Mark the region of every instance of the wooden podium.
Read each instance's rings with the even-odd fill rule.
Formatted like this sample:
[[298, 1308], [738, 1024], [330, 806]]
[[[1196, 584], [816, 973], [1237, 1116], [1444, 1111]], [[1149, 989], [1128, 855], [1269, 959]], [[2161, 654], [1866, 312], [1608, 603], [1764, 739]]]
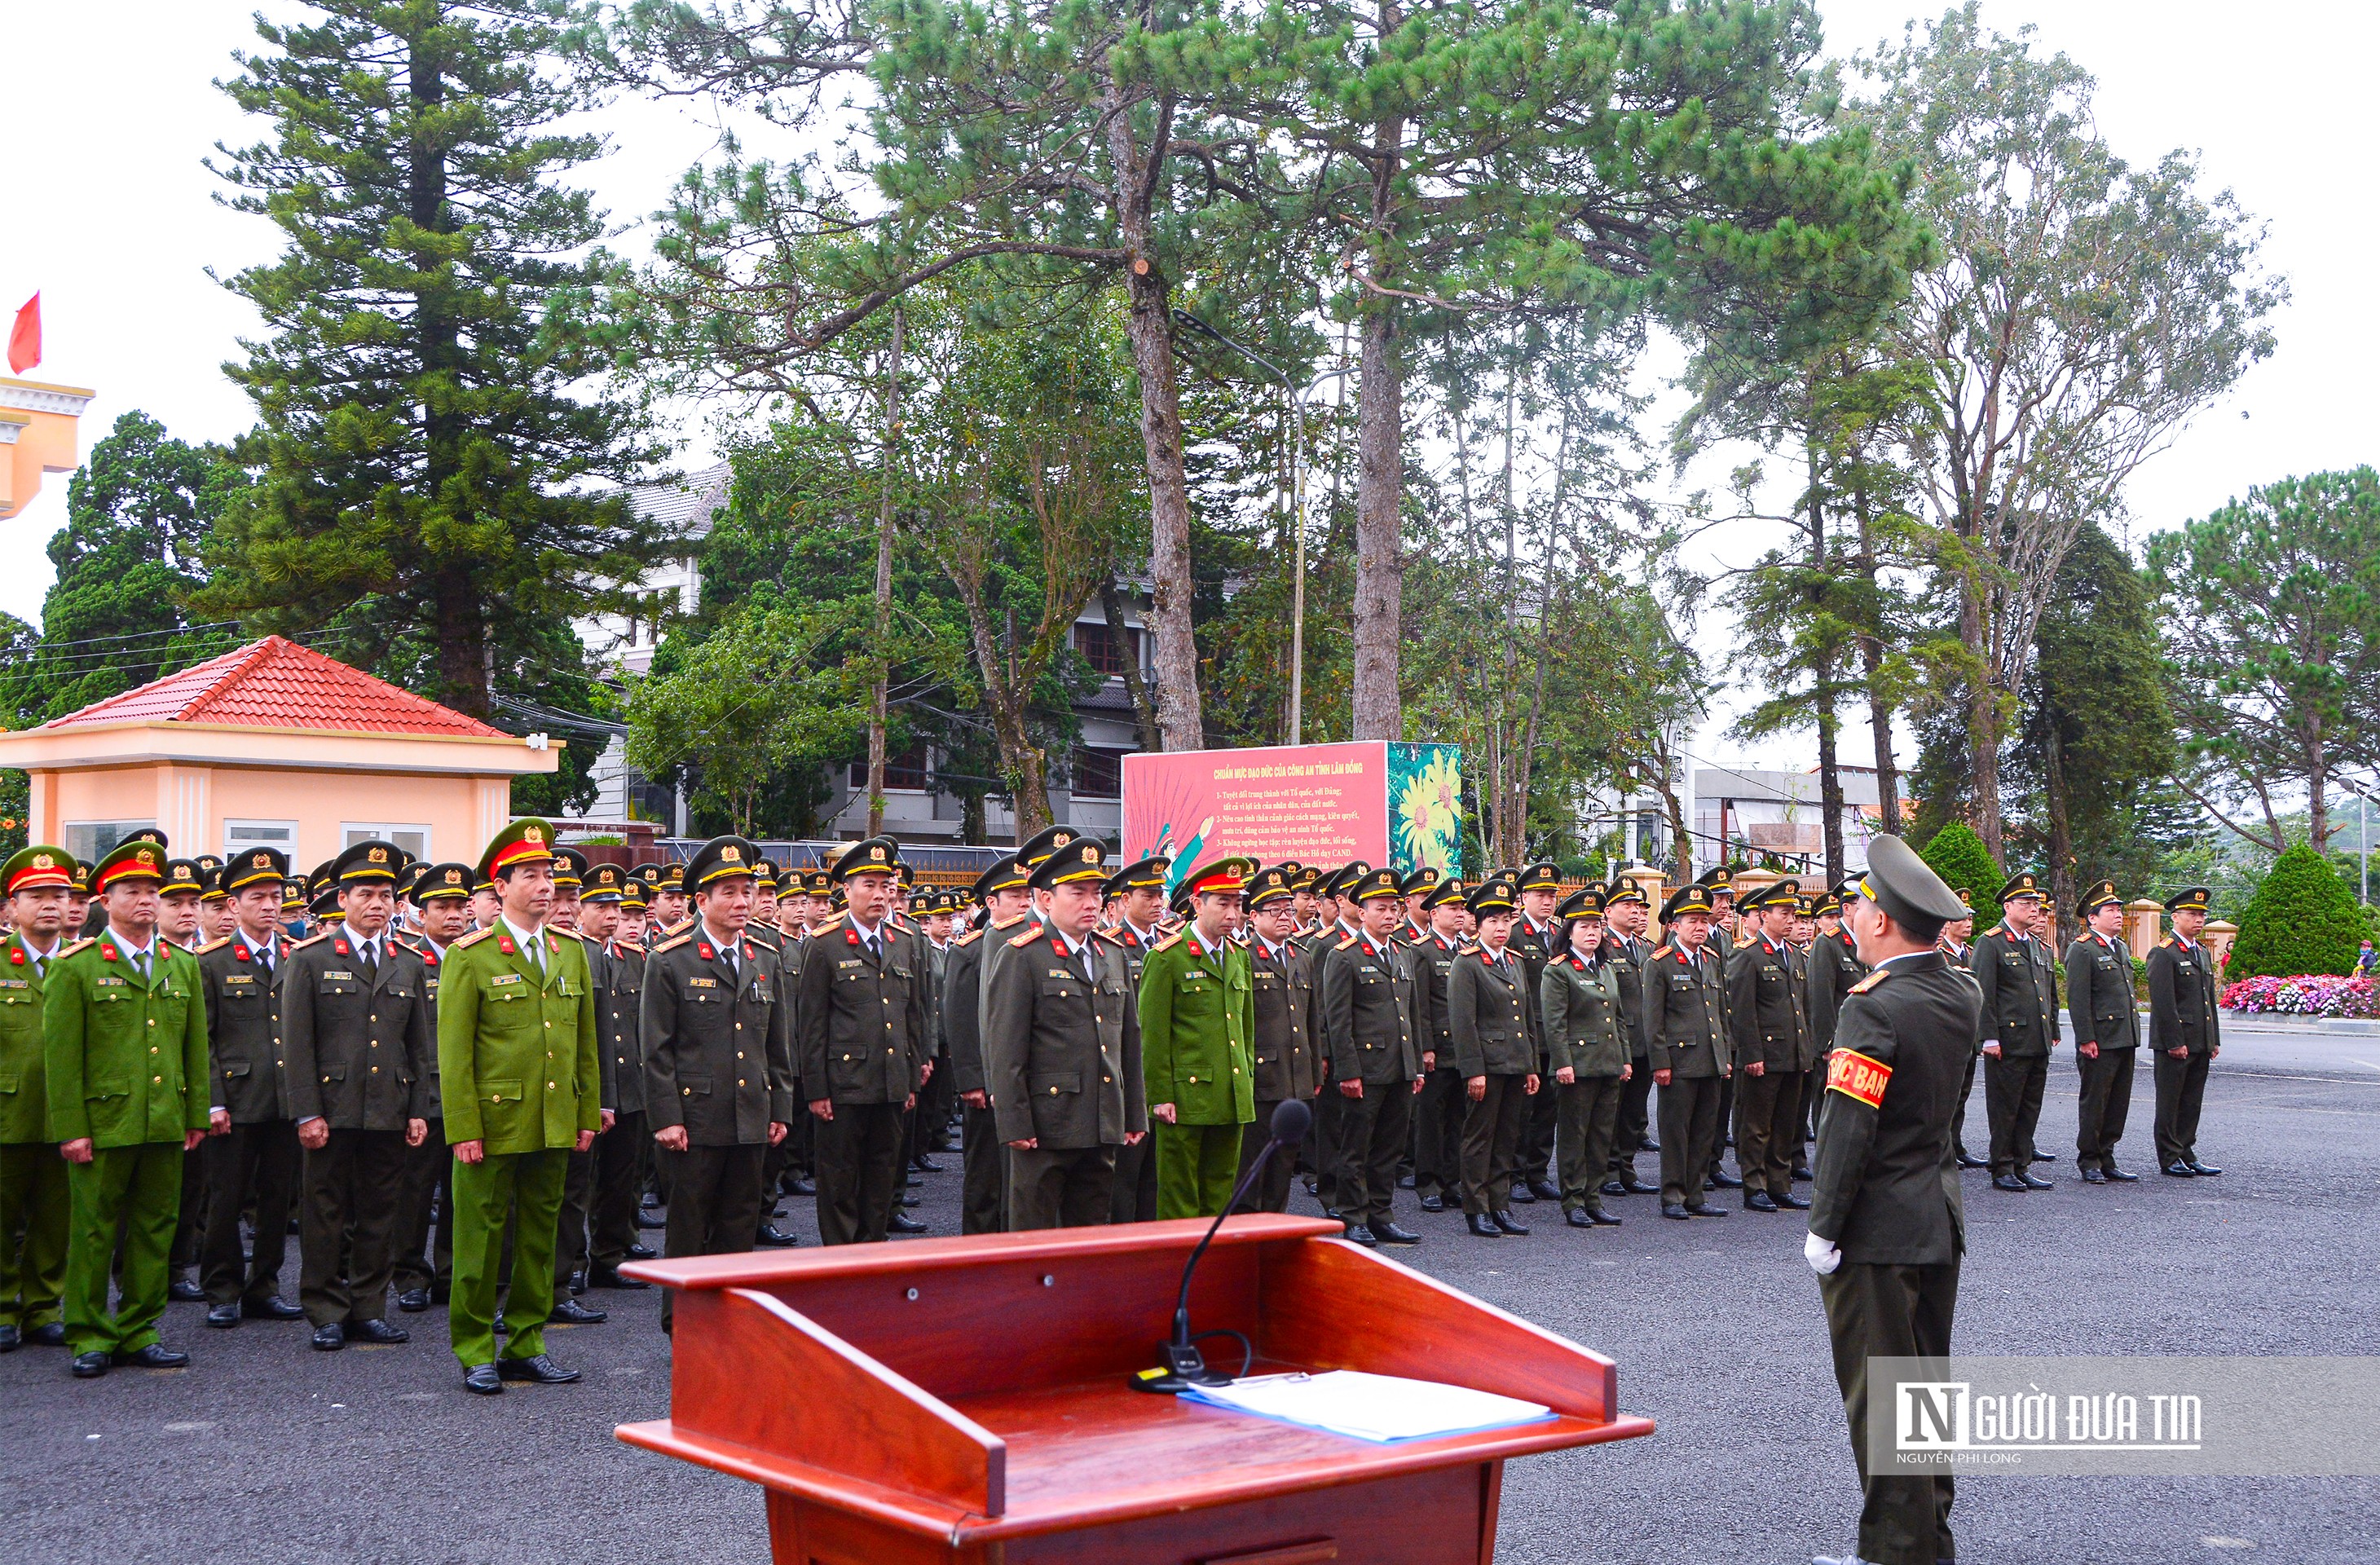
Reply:
[[[1201, 1219], [644, 1263], [623, 1271], [676, 1290], [671, 1417], [619, 1427], [618, 1438], [763, 1485], [775, 1565], [1038, 1565], [1058, 1561], [1132, 1561], [1135, 1565], [1316, 1565], [1325, 1560], [1479, 1565], [1493, 1559], [1502, 1463], [1508, 1457], [1648, 1434], [1651, 1421], [1618, 1413], [1613, 1363], [1342, 1239], [1336, 1222], [1267, 1214], [1227, 1221], [1201, 1263], [1190, 1296], [1195, 1330], [1239, 1329], [1255, 1343], [1256, 1373], [1349, 1368], [1455, 1383], [1551, 1405], [1557, 1418], [1505, 1429], [1389, 1445], [1345, 1438], [1134, 1389], [1129, 1373], [1156, 1363], [1184, 1261], [1208, 1224]], [[1208, 1362], [1235, 1371], [1238, 1343], [1212, 1337]]]

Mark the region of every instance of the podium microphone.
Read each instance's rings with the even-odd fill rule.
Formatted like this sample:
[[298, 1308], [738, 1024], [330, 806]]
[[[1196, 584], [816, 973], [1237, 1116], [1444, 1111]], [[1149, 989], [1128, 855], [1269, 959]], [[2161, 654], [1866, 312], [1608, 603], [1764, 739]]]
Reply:
[[[1278, 1104], [1269, 1124], [1269, 1139], [1251, 1161], [1223, 1209], [1188, 1257], [1180, 1284], [1170, 1339], [1160, 1347], [1165, 1367], [1135, 1371], [1132, 1382], [1137, 1389], [1155, 1393], [1176, 1394], [1190, 1387], [1229, 1384], [1232, 1377], [1207, 1366], [1190, 1328], [1187, 1298], [1194, 1271], [1225, 1217], [1232, 1212], [1271, 1157], [1285, 1147], [1293, 1147], [1302, 1142], [1312, 1122], [1312, 1110], [1305, 1101], [1292, 1098]], [[1239, 1336], [1251, 1362], [1254, 1349], [1244, 1335], [1225, 1329], [1202, 1336]]]

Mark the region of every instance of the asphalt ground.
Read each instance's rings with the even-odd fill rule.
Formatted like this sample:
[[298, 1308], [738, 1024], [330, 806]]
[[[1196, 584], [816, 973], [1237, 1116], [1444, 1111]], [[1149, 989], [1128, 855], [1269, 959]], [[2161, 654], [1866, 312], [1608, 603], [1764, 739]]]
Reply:
[[[721, 1562], [766, 1559], [761, 1500], [754, 1486], [619, 1445], [613, 1425], [665, 1413], [669, 1374], [656, 1293], [600, 1292], [609, 1323], [549, 1332], [552, 1353], [587, 1376], [579, 1385], [480, 1399], [462, 1392], [442, 1311], [397, 1318], [415, 1331], [405, 1347], [312, 1353], [302, 1322], [207, 1331], [198, 1305], [170, 1306], [165, 1339], [195, 1355], [190, 1369], [73, 1381], [55, 1349], [0, 1355], [0, 1559], [128, 1561]], [[1795, 1216], [1743, 1213], [1685, 1224], [1658, 1221], [1651, 1196], [1619, 1201], [1624, 1227], [1573, 1231], [1544, 1207], [1528, 1238], [1472, 1240], [1456, 1214], [1420, 1214], [1402, 1197], [1399, 1217], [1427, 1238], [1402, 1259], [1616, 1359], [1624, 1406], [1659, 1422], [1653, 1438], [1514, 1462], [1506, 1471], [1499, 1560], [1561, 1565], [1788, 1565], [1853, 1546], [1858, 1497], [1818, 1302]], [[2225, 1176], [2182, 1183], [2152, 1171], [2150, 1072], [2138, 1071], [2124, 1160], [2146, 1176], [2138, 1185], [2086, 1188], [2071, 1177], [2075, 1077], [2062, 1049], [2044, 1114], [2054, 1191], [2010, 1196], [1967, 1175], [1968, 1246], [1954, 1346], [1964, 1354], [2325, 1354], [2371, 1352], [2380, 1256], [2380, 1039], [2236, 1026], [2210, 1081], [2200, 1150]], [[1962, 1482], [1953, 1520], [1961, 1559], [1981, 1565], [2069, 1561], [2105, 1565], [2259, 1559], [2314, 1564], [2380, 1559], [2380, 1480], [1998, 1478]], [[956, 1154], [923, 1183], [921, 1212], [938, 1234], [956, 1232]], [[786, 1221], [815, 1242], [808, 1203], [788, 1200]]]

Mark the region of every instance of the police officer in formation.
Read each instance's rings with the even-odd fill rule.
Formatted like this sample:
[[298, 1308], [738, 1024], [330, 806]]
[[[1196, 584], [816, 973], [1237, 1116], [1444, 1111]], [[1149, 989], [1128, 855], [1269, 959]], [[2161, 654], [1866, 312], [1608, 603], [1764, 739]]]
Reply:
[[[1292, 870], [1277, 866], [1259, 870], [1248, 882], [1246, 899], [1249, 937], [1246, 943], [1251, 991], [1250, 1042], [1254, 1073], [1252, 1114], [1243, 1130], [1238, 1173], [1244, 1176], [1256, 1157], [1269, 1144], [1272, 1117], [1281, 1103], [1292, 1098], [1311, 1102], [1319, 1089], [1320, 1046], [1318, 999], [1309, 954], [1293, 940], [1297, 880]], [[1245, 1198], [1245, 1210], [1286, 1211], [1294, 1171], [1288, 1156], [1270, 1157]]]
[[1747, 1210], [1765, 1211], [1807, 1206], [1792, 1190], [1792, 1171], [1802, 1150], [1804, 1112], [1803, 1086], [1817, 1057], [1815, 1034], [1810, 1024], [1804, 957], [1787, 940], [1800, 890], [1797, 880], [1784, 880], [1750, 894], [1741, 904], [1754, 925], [1725, 964], [1730, 1053], [1740, 1076], [1735, 1101], [1736, 1148]]
[[1324, 1043], [1330, 1061], [1339, 1159], [1335, 1199], [1352, 1241], [1366, 1244], [1417, 1244], [1420, 1235], [1395, 1223], [1393, 1214], [1398, 1166], [1410, 1146], [1412, 1105], [1425, 1080], [1420, 1048], [1416, 1041], [1414, 968], [1394, 936], [1403, 907], [1396, 872], [1383, 868], [1367, 871], [1341, 888], [1356, 910], [1356, 930], [1330, 946], [1322, 955], [1318, 986]]
[[2036, 876], [2027, 870], [2011, 877], [1999, 892], [2003, 921], [1974, 942], [1972, 974], [1982, 998], [1980, 1034], [1990, 1128], [1990, 1159], [1994, 1188], [2012, 1193], [2051, 1188], [2053, 1182], [2032, 1171], [2034, 1162], [2055, 1160], [2037, 1149], [2034, 1139], [2051, 1055], [2060, 1039], [2056, 963], [2043, 936], [2049, 922], [2048, 899]]
[[2082, 1183], [2134, 1182], [2139, 1176], [2118, 1168], [2114, 1155], [2126, 1123], [2139, 1037], [2131, 950], [2122, 937], [2123, 906], [2112, 881], [2099, 881], [2082, 895], [2079, 907], [2084, 932], [2069, 946], [2065, 957], [2066, 995], [2081, 1080], [2077, 1146], [2078, 1170]]
[[2207, 1070], [2220, 1049], [2217, 977], [2212, 955], [2200, 940], [2207, 918], [2209, 890], [2193, 886], [2175, 894], [2166, 904], [2173, 933], [2149, 952], [2147, 969], [2156, 1103], [2155, 1131], [2156, 1155], [2161, 1172], [2171, 1177], [2215, 1177], [2223, 1171], [2199, 1160], [2195, 1143]]
[[1466, 904], [1476, 924], [1476, 937], [1458, 952], [1450, 974], [1447, 999], [1451, 1045], [1468, 1100], [1463, 1144], [1463, 1198], [1468, 1231], [1483, 1239], [1529, 1232], [1510, 1212], [1514, 1170], [1530, 1102], [1541, 1090], [1543, 1009], [1510, 944], [1518, 894], [1512, 880], [1490, 879], [1470, 893]]
[[1619, 970], [1608, 954], [1604, 935], [1604, 891], [1590, 885], [1568, 896], [1558, 907], [1564, 929], [1564, 952], [1548, 964], [1539, 982], [1544, 1027], [1558, 1107], [1558, 1162], [1565, 1221], [1572, 1227], [1617, 1226], [1623, 1220], [1603, 1207], [1602, 1186], [1613, 1151], [1621, 1092], [1633, 1071], [1629, 1038], [1624, 1035]]
[[1644, 971], [1645, 1028], [1655, 1083], [1659, 1088], [1661, 1209], [1665, 1219], [1725, 1216], [1703, 1199], [1721, 1125], [1720, 1087], [1732, 1073], [1732, 1045], [1726, 1027], [1727, 994], [1721, 958], [1708, 948], [1716, 907], [1709, 886], [1699, 882], [1680, 888], [1664, 904], [1665, 942], [1647, 959]]

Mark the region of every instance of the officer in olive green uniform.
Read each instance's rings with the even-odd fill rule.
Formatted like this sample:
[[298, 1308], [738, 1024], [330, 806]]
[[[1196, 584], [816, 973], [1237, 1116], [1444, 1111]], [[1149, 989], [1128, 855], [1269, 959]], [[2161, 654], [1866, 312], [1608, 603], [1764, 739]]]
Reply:
[[1463, 934], [1464, 884], [1454, 877], [1442, 877], [1421, 897], [1427, 929], [1407, 949], [1406, 963], [1413, 975], [1416, 1035], [1425, 1055], [1425, 1086], [1415, 1103], [1414, 1169], [1418, 1203], [1424, 1211], [1436, 1212], [1461, 1202], [1462, 1132], [1468, 1104], [1463, 1079], [1454, 1067], [1448, 1009], [1448, 987], [1455, 957], [1467, 938]]
[[[408, 1148], [395, 1233], [395, 1253], [392, 1280], [400, 1311], [419, 1314], [449, 1298], [452, 1284], [455, 1213], [452, 1176], [455, 1159], [445, 1135], [437, 1048], [437, 1001], [447, 950], [470, 928], [469, 909], [478, 872], [470, 866], [451, 862], [426, 867], [405, 893], [419, 928], [419, 938], [407, 941], [420, 957], [433, 1046], [429, 1058], [427, 1137], [419, 1146]], [[433, 1236], [432, 1209], [438, 1214]]]
[[1815, 1063], [1815, 1043], [1807, 1011], [1807, 984], [1802, 956], [1787, 943], [1799, 882], [1787, 879], [1748, 895], [1742, 904], [1755, 925], [1724, 964], [1732, 1060], [1742, 1074], [1736, 1091], [1737, 1159], [1744, 1181], [1744, 1209], [1759, 1211], [1805, 1207], [1807, 1203], [1793, 1194], [1791, 1171], [1802, 1147], [1804, 1074]]
[[2013, 1193], [2050, 1188], [2053, 1182], [2031, 1172], [2033, 1162], [2051, 1160], [2039, 1153], [2034, 1139], [2051, 1054], [2060, 1038], [2056, 962], [2038, 932], [2048, 925], [2046, 896], [2034, 875], [2026, 871], [2011, 878], [1999, 893], [2005, 920], [1975, 941], [1972, 972], [1982, 997], [1981, 1029], [1995, 1188]]
[[814, 932], [804, 951], [792, 1022], [797, 1029], [796, 1065], [815, 1123], [819, 1224], [823, 1244], [885, 1241], [900, 1184], [903, 1120], [914, 1101], [934, 1046], [928, 1035], [928, 977], [920, 937], [900, 929], [890, 916], [898, 868], [898, 843], [880, 836], [854, 844], [832, 868], [848, 902], [844, 914]]
[[1565, 1220], [1571, 1227], [1618, 1226], [1621, 1219], [1603, 1209], [1601, 1187], [1612, 1153], [1621, 1087], [1633, 1070], [1628, 1041], [1622, 1034], [1619, 969], [1609, 958], [1603, 938], [1604, 892], [1591, 885], [1567, 897], [1559, 906], [1565, 951], [1546, 966], [1539, 981], [1543, 1025], [1558, 1101], [1558, 1160]]
[[650, 1138], [646, 1105], [640, 1017], [648, 953], [632, 938], [642, 923], [625, 909], [629, 879], [618, 865], [592, 866], [582, 892], [582, 904], [619, 909], [617, 917], [599, 940], [581, 922], [601, 969], [596, 973], [608, 1107], [615, 1116], [611, 1129], [600, 1134], [595, 1146], [588, 1285], [609, 1289], [643, 1290], [650, 1285], [620, 1276], [617, 1268], [642, 1251], [636, 1224], [641, 1158]]
[[2214, 1177], [2223, 1171], [2198, 1159], [2195, 1143], [2207, 1070], [2220, 1049], [2216, 971], [2211, 952], [2199, 940], [2207, 919], [2210, 893], [2206, 887], [2192, 887], [2179, 892], [2166, 903], [2174, 934], [2153, 950], [2147, 961], [2156, 1101], [2155, 1137], [2160, 1172], [2172, 1177]]
[[[1523, 970], [1526, 994], [1538, 996], [1546, 965], [1560, 955], [1563, 931], [1556, 912], [1560, 895], [1560, 867], [1549, 861], [1524, 867], [1518, 879], [1520, 911], [1514, 924], [1510, 948]], [[1560, 1199], [1560, 1190], [1548, 1177], [1556, 1146], [1560, 1095], [1543, 1089], [1527, 1106], [1527, 1118], [1515, 1156], [1515, 1184], [1511, 1194], [1512, 1201], [1523, 1204]], [[1539, 1060], [1540, 1079], [1549, 1079], [1555, 1068], [1549, 1051]], [[1550, 1050], [1550, 1039], [1540, 1039], [1540, 1049]]]
[[1001, 860], [979, 876], [974, 888], [986, 919], [956, 940], [946, 967], [940, 1021], [962, 1110], [963, 1190], [962, 1231], [967, 1234], [1000, 1232], [1005, 1226], [1007, 1154], [998, 1134], [985, 1079], [980, 1030], [982, 973], [987, 948], [1014, 933], [1027, 918], [1027, 867], [1013, 857]]
[[1449, 1033], [1454, 1065], [1463, 1077], [1468, 1102], [1463, 1145], [1463, 1196], [1468, 1231], [1476, 1237], [1492, 1238], [1529, 1231], [1510, 1214], [1512, 1167], [1525, 1122], [1527, 1100], [1538, 1093], [1543, 1011], [1509, 944], [1518, 895], [1511, 880], [1490, 880], [1470, 893], [1466, 905], [1478, 923], [1477, 938], [1457, 952], [1448, 984]]
[[1226, 856], [1196, 868], [1182, 881], [1196, 912], [1196, 923], [1157, 943], [1144, 963], [1138, 995], [1139, 1029], [1156, 1161], [1159, 1219], [1219, 1215], [1230, 1200], [1236, 1182], [1245, 1128], [1255, 1121], [1256, 1088], [1253, 1052], [1253, 973], [1247, 950], [1228, 933], [1255, 862]]
[[1646, 894], [1634, 881], [1618, 876], [1604, 887], [1607, 930], [1603, 958], [1615, 973], [1619, 989], [1621, 1030], [1630, 1049], [1631, 1072], [1621, 1088], [1609, 1175], [1600, 1188], [1605, 1196], [1658, 1193], [1658, 1186], [1642, 1183], [1635, 1171], [1634, 1157], [1641, 1151], [1659, 1152], [1658, 1140], [1652, 1135], [1650, 1107], [1653, 1081], [1644, 1024], [1643, 964], [1652, 949], [1642, 937], [1650, 911]]
[[1698, 882], [1673, 892], [1661, 910], [1667, 940], [1646, 961], [1643, 979], [1648, 1053], [1658, 1088], [1662, 1217], [1723, 1216], [1725, 1211], [1704, 1201], [1704, 1189], [1718, 1141], [1721, 1086], [1732, 1072], [1722, 961], [1706, 944], [1714, 910], [1710, 888]]
[[[233, 933], [197, 952], [210, 1036], [213, 1105], [228, 1118], [228, 1130], [205, 1144], [211, 1218], [201, 1237], [201, 1271], [210, 1327], [235, 1328], [243, 1317], [299, 1318], [305, 1311], [276, 1292], [302, 1162], [286, 1094], [276, 976], [288, 952], [277, 925], [287, 859], [275, 849], [246, 848], [222, 871], [222, 883], [238, 920]], [[239, 1216], [254, 1202], [252, 1252], [242, 1256]]]
[[1055, 850], [1035, 869], [1029, 886], [1047, 898], [1048, 921], [1005, 937], [986, 974], [981, 1045], [988, 1094], [1009, 1159], [1008, 1230], [1014, 1231], [1109, 1223], [1117, 1148], [1146, 1137], [1148, 1127], [1136, 1002], [1128, 987], [1124, 953], [1094, 929], [1107, 869], [1099, 843], [1078, 838]]
[[43, 1008], [51, 965], [67, 942], [66, 919], [75, 862], [62, 848], [37, 843], [21, 850], [0, 867], [0, 889], [6, 896], [11, 928], [0, 943], [0, 1353], [28, 1342], [55, 1346], [65, 1341], [60, 1304], [67, 1264], [69, 1202], [67, 1168], [46, 1127]]
[[[107, 852], [92, 868], [91, 883], [108, 925], [103, 934], [65, 948], [48, 974], [42, 1007], [48, 1132], [67, 1161], [70, 1213], [62, 1316], [77, 1377], [100, 1377], [114, 1364], [179, 1368], [188, 1357], [160, 1343], [156, 1327], [166, 1301], [168, 1257], [179, 1207], [184, 1154], [200, 1144], [211, 1122], [205, 1014], [196, 959], [157, 937], [156, 915], [166, 856], [155, 843], [130, 840]], [[115, 1309], [108, 1309], [108, 1285], [120, 1235], [124, 1252]]]
[[[1113, 901], [1121, 913], [1112, 926], [1101, 928], [1100, 936], [1123, 952], [1130, 993], [1140, 994], [1148, 956], [1164, 936], [1162, 904], [1172, 859], [1159, 855], [1132, 864], [1111, 875], [1102, 889], [1103, 906]], [[1111, 1219], [1119, 1222], [1152, 1220], [1160, 1215], [1156, 1154], [1159, 1122], [1152, 1120], [1150, 1136], [1119, 1148]], [[1176, 892], [1174, 906], [1179, 912], [1185, 893]]]
[[1412, 1107], [1424, 1075], [1415, 1018], [1414, 972], [1394, 940], [1402, 895], [1395, 871], [1384, 867], [1366, 872], [1343, 884], [1341, 893], [1355, 907], [1359, 928], [1331, 947], [1318, 987], [1323, 1036], [1330, 1064], [1330, 1096], [1335, 1096], [1339, 1159], [1335, 1201], [1356, 1244], [1417, 1244], [1421, 1236], [1393, 1222], [1397, 1164], [1409, 1146]]
[[1962, 912], [1955, 894], [1900, 839], [1883, 835], [1870, 845], [1870, 864], [1848, 918], [1862, 953], [1876, 964], [1846, 998], [1837, 1029], [1818, 1138], [1805, 1256], [1817, 1273], [1852, 1448], [1864, 1491], [1856, 1557], [1877, 1565], [1935, 1565], [1957, 1556], [1948, 1520], [1953, 1498], [1950, 1477], [1869, 1474], [1870, 1358], [1949, 1356], [1963, 1243], [1963, 1219], [1950, 1132], [1957, 1091], [1979, 1014], [1975, 988], [1934, 948], [1942, 925]]
[[[543, 820], [524, 818], [500, 831], [481, 856], [479, 870], [497, 887], [503, 904], [496, 922], [455, 941], [444, 957], [438, 1000], [440, 1075], [446, 1134], [455, 1149], [455, 1276], [451, 1313], [453, 1343], [469, 1391], [494, 1395], [510, 1380], [551, 1384], [576, 1380], [580, 1372], [557, 1366], [544, 1354], [543, 1331], [552, 1302], [552, 1258], [569, 1154], [591, 1146], [601, 1125], [599, 1013], [582, 943], [544, 929], [552, 898], [552, 829]], [[514, 1253], [505, 1310], [512, 1330], [499, 1360], [492, 1332], [501, 1244], [508, 1217], [514, 1220]]]
[[[1807, 1012], [1823, 1071], [1824, 1055], [1830, 1049], [1842, 999], [1867, 970], [1855, 952], [1849, 931], [1841, 926], [1841, 916], [1854, 883], [1847, 880], [1827, 893], [1833, 905], [1831, 915], [1823, 902], [1813, 909], [1820, 928], [1814, 936], [1804, 962]], [[1817, 1104], [1812, 1101], [1810, 1127], [1814, 1134]]]
[[[1261, 870], [1248, 884], [1247, 904], [1251, 932], [1246, 944], [1251, 977], [1251, 1047], [1254, 1058], [1254, 1114], [1243, 1132], [1238, 1173], [1244, 1176], [1252, 1161], [1270, 1142], [1271, 1117], [1280, 1103], [1293, 1098], [1311, 1103], [1319, 1086], [1318, 1018], [1310, 956], [1293, 940], [1296, 878], [1288, 866], [1275, 866]], [[1257, 1183], [1243, 1198], [1242, 1210], [1285, 1212], [1293, 1176], [1292, 1159], [1285, 1155], [1269, 1159]]]
[[398, 850], [392, 843], [370, 839], [345, 849], [332, 869], [346, 918], [338, 928], [292, 948], [277, 975], [290, 1115], [305, 1151], [300, 1200], [300, 1301], [314, 1327], [313, 1346], [336, 1351], [349, 1340], [395, 1344], [407, 1336], [384, 1318], [407, 1149], [427, 1140], [429, 1057], [435, 1046], [421, 957], [389, 935]]
[[2078, 1167], [2083, 1183], [2132, 1183], [2140, 1177], [2119, 1169], [2113, 1157], [2127, 1120], [2139, 1034], [2130, 947], [2122, 937], [2123, 906], [2112, 881], [2100, 881], [2082, 895], [2078, 908], [2086, 928], [2066, 952], [2067, 1009], [2073, 1026], [2081, 1088], [2078, 1110]]

